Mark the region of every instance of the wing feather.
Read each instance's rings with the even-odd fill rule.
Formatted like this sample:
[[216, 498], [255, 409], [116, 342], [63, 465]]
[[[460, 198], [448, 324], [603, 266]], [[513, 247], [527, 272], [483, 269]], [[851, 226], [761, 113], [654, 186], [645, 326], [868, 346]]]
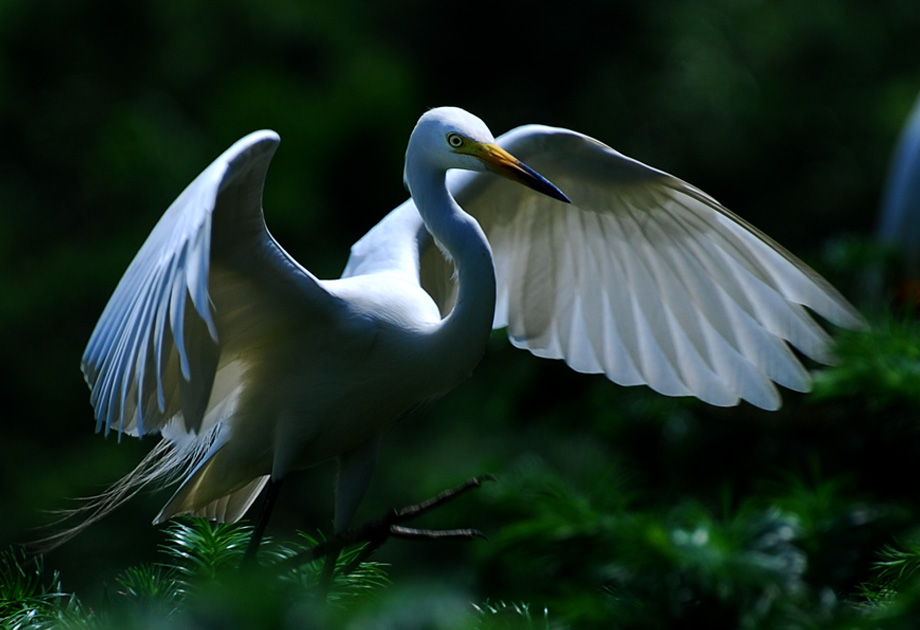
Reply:
[[[778, 396], [768, 380], [774, 380], [788, 387], [801, 389], [802, 379], [807, 383], [807, 375], [781, 339], [768, 334], [717, 284], [710, 283], [711, 273], [706, 264], [705, 250], [700, 250], [692, 237], [683, 240], [675, 239], [676, 249], [664, 251], [679, 278], [680, 285], [683, 289], [680, 299], [684, 301], [688, 312], [684, 319], [691, 319], [700, 327], [701, 341], [720, 379], [732, 382], [736, 388], [752, 387], [772, 401], [759, 405], [769, 407], [778, 403]], [[793, 376], [771, 370], [771, 366], [778, 363], [784, 365], [788, 364]], [[707, 292], [711, 293], [708, 299], [701, 299]], [[701, 317], [691, 318], [695, 310]], [[667, 226], [682, 229], [676, 223]], [[765, 361], [765, 355], [772, 359]]]
[[[770, 410], [781, 402], [773, 382], [798, 391], [808, 390], [810, 377], [788, 345], [819, 361], [830, 362], [830, 337], [804, 307], [840, 326], [854, 328], [864, 324], [860, 315], [831, 285], [771, 239], [694, 186], [620, 154], [591, 138], [563, 129], [527, 125], [500, 137], [498, 143], [560, 187], [574, 203], [568, 206], [488, 174], [451, 173], [451, 188], [461, 205], [480, 222], [492, 246], [498, 284], [494, 327], [507, 327], [512, 343], [542, 357], [562, 359], [579, 372], [603, 372], [613, 381], [626, 385], [644, 383], [668, 395], [692, 395], [716, 405], [733, 405], [741, 399]], [[445, 267], [422, 251], [423, 274], [444, 273]], [[451, 307], [442, 295], [442, 312]]]
[[[707, 300], [699, 299], [702, 292], [696, 293], [691, 288], [701, 286], [700, 277], [693, 274], [693, 257], [682, 256], [681, 230], [675, 224], [660, 220], [658, 213], [649, 213], [646, 228], [652, 242], [667, 242], [668, 246], [653, 251], [665, 274], [657, 280], [664, 289], [662, 295], [667, 296], [663, 306], [672, 312], [670, 323], [685, 335], [687, 351], [692, 353], [690, 359], [696, 366], [681, 361], [681, 374], [692, 391], [710, 391], [700, 399], [717, 404], [732, 404], [740, 396], [761, 407], [774, 408], [778, 403], [778, 396], [768, 379], [757, 370], [751, 361], [746, 359], [732, 347], [733, 337], [732, 330], [719, 315], [720, 297], [718, 293]], [[712, 320], [724, 322], [722, 326], [713, 326]], [[676, 342], [679, 349], [681, 342]]]
[[[493, 328], [507, 328], [511, 343], [541, 357], [563, 359], [577, 371], [602, 373], [621, 385], [645, 384], [668, 395], [692, 395], [717, 405], [732, 405], [743, 399], [770, 410], [781, 402], [773, 382], [797, 391], [809, 390], [810, 376], [789, 346], [818, 361], [831, 362], [830, 337], [805, 308], [841, 327], [863, 327], [863, 317], [824, 279], [763, 233], [690, 184], [627, 157], [589, 137], [567, 130], [529, 125], [500, 136], [498, 143], [558, 186], [574, 202], [568, 206], [488, 173], [449, 172], [449, 186], [462, 207], [479, 221], [491, 244], [498, 283]], [[426, 234], [411, 199], [386, 217], [354, 247], [345, 274], [359, 272], [379, 258], [372, 253], [383, 244], [402, 238], [403, 268], [416, 272], [444, 315], [452, 309], [457, 295], [453, 267]]]
[[[244, 269], [251, 281], [244, 286], [260, 291], [264, 309], [282, 317], [304, 306], [320, 311], [334, 300], [312, 275], [290, 258], [267, 232], [262, 215], [261, 193], [268, 164], [280, 140], [273, 131], [259, 131], [241, 139], [202, 172], [165, 212], [126, 271], [99, 320], [85, 350], [82, 365], [97, 418], [97, 429], [137, 435], [159, 432], [176, 417], [175, 431], [199, 434], [210, 427], [202, 426], [210, 406], [218, 402], [210, 399], [225, 337], [233, 337], [238, 330], [220, 330], [212, 297], [211, 268], [216, 261], [228, 268]], [[267, 318], [260, 312], [244, 325], [255, 326]], [[219, 231], [221, 241], [219, 252], [215, 238]]]
[[[629, 280], [625, 267], [619, 259], [615, 248], [604, 248], [588, 239], [587, 243], [595, 253], [592, 267], [586, 266], [577, 284], [580, 296], [587, 297], [595, 293], [600, 297], [593, 305], [599, 318], [603, 321], [603, 336], [596, 342], [603, 344], [602, 365], [603, 371], [611, 380], [624, 385], [644, 384], [647, 380], [642, 376], [641, 357], [637, 346], [639, 338], [633, 307], [633, 297], [629, 291]], [[614, 227], [604, 225], [615, 222], [613, 218], [585, 213], [585, 217], [595, 219], [598, 228], [605, 237], [603, 243], [609, 238], [615, 241], [618, 233]], [[590, 286], [592, 277], [600, 278], [599, 291], [585, 290], [585, 286]], [[614, 305], [620, 305], [618, 316], [613, 318]]]

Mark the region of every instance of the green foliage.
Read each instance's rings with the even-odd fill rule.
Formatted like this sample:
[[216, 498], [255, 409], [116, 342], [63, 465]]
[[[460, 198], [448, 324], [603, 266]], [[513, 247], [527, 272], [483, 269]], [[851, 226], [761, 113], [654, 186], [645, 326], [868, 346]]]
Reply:
[[195, 519], [189, 524], [179, 520], [171, 524], [166, 531], [167, 542], [163, 547], [164, 553], [174, 559], [173, 565], [185, 584], [200, 580], [212, 581], [228, 571], [238, 568], [242, 560], [251, 532], [251, 528], [234, 524], [210, 524], [207, 520]]
[[177, 604], [181, 598], [183, 587], [178, 576], [183, 571], [179, 568], [163, 565], [144, 564], [128, 568], [116, 578], [119, 595], [140, 604], [166, 609]]
[[[374, 594], [377, 590], [387, 586], [389, 581], [384, 570], [385, 565], [373, 562], [357, 562], [363, 549], [363, 545], [341, 552], [336, 559], [336, 570], [333, 576], [329, 591], [325, 594], [326, 601], [342, 608], [353, 602]], [[297, 569], [284, 574], [284, 579], [306, 592], [315, 591], [321, 583], [324, 566], [323, 560], [300, 565]], [[270, 544], [266, 554], [274, 557], [279, 563], [295, 556], [303, 550], [317, 547], [323, 539], [300, 531], [298, 545], [283, 545], [271, 550]]]
[[894, 591], [900, 590], [910, 581], [920, 568], [920, 543], [914, 541], [900, 548], [890, 545], [886, 545], [879, 554], [879, 560], [876, 565], [877, 580], [891, 586]]
[[518, 479], [518, 484], [502, 493], [500, 501], [519, 512], [514, 524], [506, 527], [494, 541], [497, 546], [488, 571], [500, 575], [500, 581], [517, 585], [516, 596], [539, 595], [539, 601], [576, 627], [673, 627], [681, 621], [731, 619], [743, 627], [779, 614], [777, 610], [800, 598], [805, 588], [803, 577], [806, 566], [806, 555], [795, 545], [801, 531], [796, 516], [773, 508], [743, 507], [731, 514], [718, 517], [700, 503], [687, 499], [664, 510], [643, 508], [634, 502], [614, 507], [601, 495], [561, 489], [547, 479], [549, 472], [545, 469]]
[[81, 610], [79, 603], [75, 597], [67, 594], [62, 590], [60, 578], [57, 572], [53, 572], [50, 576], [46, 575], [42, 558], [29, 556], [25, 551], [17, 547], [11, 547], [0, 553], [0, 626], [5, 630], [17, 630], [21, 628], [31, 628], [35, 629], [60, 627], [70, 620], [79, 617]]
[[108, 596], [104, 607], [91, 609], [83, 606], [75, 595], [64, 593], [58, 573], [45, 577], [42, 559], [12, 548], [0, 557], [3, 578], [0, 584], [0, 614], [5, 628], [78, 627], [144, 627], [153, 620], [158, 628], [225, 621], [239, 627], [271, 626], [291, 615], [333, 619], [335, 609], [344, 610], [346, 604], [372, 600], [376, 592], [389, 584], [382, 564], [364, 561], [346, 574], [342, 569], [354, 561], [361, 549], [351, 549], [339, 555], [328, 591], [321, 583], [323, 560], [281, 568], [278, 564], [315, 545], [317, 540], [304, 534], [300, 542], [281, 546], [266, 542], [260, 555], [267, 563], [251, 569], [241, 569], [240, 564], [251, 530], [243, 525], [213, 524], [204, 519], [194, 519], [187, 522], [176, 521], [167, 528], [167, 541], [162, 547], [162, 562], [129, 567], [115, 578], [117, 586]]
[[863, 612], [863, 618], [870, 620], [873, 625], [866, 624], [867, 627], [896, 630], [913, 628], [920, 613], [920, 581], [917, 571], [920, 566], [920, 546], [913, 540], [906, 543], [886, 545], [879, 551], [871, 579], [860, 585], [852, 600], [854, 607]]
[[479, 627], [491, 630], [549, 630], [550, 626], [548, 610], [544, 608], [539, 620], [534, 618], [527, 603], [508, 603], [500, 601], [496, 603], [486, 602], [480, 605], [472, 605], [479, 616]]
[[[389, 583], [381, 563], [361, 562], [346, 573], [343, 569], [354, 564], [362, 548], [346, 550], [339, 555], [330, 584], [321, 585], [324, 560], [295, 565], [285, 562], [318, 544], [318, 539], [302, 532], [298, 542], [278, 545], [266, 540], [260, 553], [262, 566], [242, 570], [239, 565], [251, 529], [238, 525], [214, 525], [203, 519], [170, 524], [160, 563], [129, 567], [116, 577], [117, 588], [107, 595], [104, 607], [86, 608], [75, 595], [63, 592], [57, 572], [46, 578], [42, 560], [13, 547], [0, 556], [3, 579], [0, 583], [0, 617], [3, 630], [54, 628], [120, 628], [225, 627], [242, 628], [289, 627], [338, 627], [346, 623], [361, 623], [362, 619], [375, 618], [386, 627], [400, 628], [406, 626], [380, 619], [375, 605]], [[547, 610], [539, 619], [532, 617], [528, 604], [485, 603], [479, 606], [465, 605], [463, 610], [441, 610], [432, 615], [421, 611], [417, 600], [403, 602], [398, 595], [394, 600], [404, 609], [400, 618], [429, 614], [431, 628], [550, 628]]]
[[882, 320], [866, 330], [840, 332], [836, 345], [836, 353], [840, 362], [837, 368], [821, 372], [815, 384], [815, 400], [829, 398], [845, 398], [858, 399], [874, 410], [887, 409], [895, 405], [907, 405], [914, 409], [920, 408], [920, 323], [913, 315], [901, 316], [886, 315]]

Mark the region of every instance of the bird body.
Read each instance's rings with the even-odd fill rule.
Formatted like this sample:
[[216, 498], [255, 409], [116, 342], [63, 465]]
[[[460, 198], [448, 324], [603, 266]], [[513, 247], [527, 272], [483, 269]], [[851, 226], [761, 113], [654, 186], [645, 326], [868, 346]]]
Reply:
[[[612, 381], [628, 385], [644, 383], [667, 395], [693, 395], [713, 404], [732, 405], [743, 399], [767, 409], [780, 406], [773, 380], [794, 390], [808, 390], [809, 376], [786, 344], [787, 340], [811, 357], [828, 361], [828, 336], [802, 308], [803, 304], [841, 326], [860, 326], [860, 316], [830, 285], [777, 244], [699, 190], [575, 132], [539, 126], [520, 127], [496, 141], [481, 120], [455, 107], [426, 112], [412, 133], [406, 155], [405, 181], [412, 196], [354, 244], [341, 279], [319, 280], [290, 257], [268, 232], [262, 215], [261, 194], [267, 168], [279, 140], [273, 132], [257, 132], [239, 141], [191, 183], [164, 215], [120, 281], [88, 344], [83, 363], [99, 427], [135, 435], [160, 432], [164, 440], [141, 465], [92, 506], [98, 516], [114, 508], [147, 483], [181, 479], [178, 490], [156, 518], [156, 523], [186, 512], [228, 522], [241, 518], [267, 482], [330, 459], [337, 459], [336, 530], [346, 527], [371, 479], [381, 435], [411, 407], [455, 388], [478, 364], [492, 328], [507, 327], [512, 343], [538, 356], [563, 359], [577, 371], [605, 373]], [[546, 174], [564, 193], [529, 167]]]
[[[491, 325], [495, 299], [494, 274], [488, 244], [479, 226], [450, 199], [444, 183], [445, 170], [419, 185], [440, 198], [430, 200], [433, 208], [449, 208], [428, 221], [450, 221], [448, 249], [463, 263], [461, 273], [475, 273], [468, 283], [470, 299], [460, 299], [454, 312], [443, 320], [436, 304], [418, 283], [418, 265], [380, 265], [374, 270], [333, 280], [315, 280], [304, 268], [296, 271], [310, 279], [301, 295], [273, 285], [276, 274], [261, 274], [269, 266], [254, 263], [249, 253], [213, 238], [209, 290], [218, 338], [227, 340], [221, 347], [231, 381], [213, 391], [234, 392], [233, 414], [224, 413], [220, 426], [225, 435], [160, 513], [157, 523], [184, 512], [203, 513], [222, 520], [240, 518], [235, 514], [223, 514], [210, 507], [215, 502], [245, 511], [262, 486], [251, 481], [269, 474], [276, 478], [358, 450], [375, 459], [377, 438], [411, 406], [449, 391], [469, 375], [482, 355]], [[354, 508], [338, 508], [345, 522]], [[220, 408], [222, 402], [212, 398], [207, 409]]]

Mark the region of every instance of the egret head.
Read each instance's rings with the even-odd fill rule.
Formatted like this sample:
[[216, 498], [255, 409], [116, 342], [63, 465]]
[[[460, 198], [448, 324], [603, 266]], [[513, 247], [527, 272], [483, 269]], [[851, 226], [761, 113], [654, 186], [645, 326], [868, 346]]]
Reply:
[[514, 157], [496, 143], [492, 134], [482, 120], [458, 107], [439, 107], [426, 112], [419, 120], [410, 137], [406, 155], [405, 180], [409, 185], [411, 171], [418, 168], [444, 172], [449, 169], [456, 168], [475, 171], [490, 171], [517, 182], [560, 201], [569, 202], [568, 198], [550, 182]]

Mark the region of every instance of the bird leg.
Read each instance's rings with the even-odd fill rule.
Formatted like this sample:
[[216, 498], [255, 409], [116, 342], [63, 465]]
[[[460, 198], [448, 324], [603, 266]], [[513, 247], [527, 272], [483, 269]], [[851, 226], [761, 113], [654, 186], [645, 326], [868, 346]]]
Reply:
[[269, 518], [280, 491], [282, 483], [282, 479], [278, 479], [270, 478], [269, 480], [265, 498], [258, 519], [251, 535], [249, 544], [243, 557], [242, 564], [243, 567], [249, 567], [254, 565], [257, 552], [264, 534]]
[[[495, 481], [494, 477], [490, 475], [471, 478], [457, 487], [449, 489], [425, 501], [396, 510], [392, 510], [380, 518], [369, 521], [341, 533], [280, 563], [279, 567], [287, 569], [338, 553], [344, 548], [354, 544], [364, 542], [369, 543], [358, 556], [343, 569], [344, 574], [352, 570], [391, 537], [413, 540], [434, 540], [487, 538], [482, 532], [476, 529], [455, 529], [443, 530], [421, 529], [406, 527], [400, 524], [413, 520], [474, 488], [478, 488], [486, 481]], [[332, 568], [327, 564], [323, 579], [331, 580]]]

